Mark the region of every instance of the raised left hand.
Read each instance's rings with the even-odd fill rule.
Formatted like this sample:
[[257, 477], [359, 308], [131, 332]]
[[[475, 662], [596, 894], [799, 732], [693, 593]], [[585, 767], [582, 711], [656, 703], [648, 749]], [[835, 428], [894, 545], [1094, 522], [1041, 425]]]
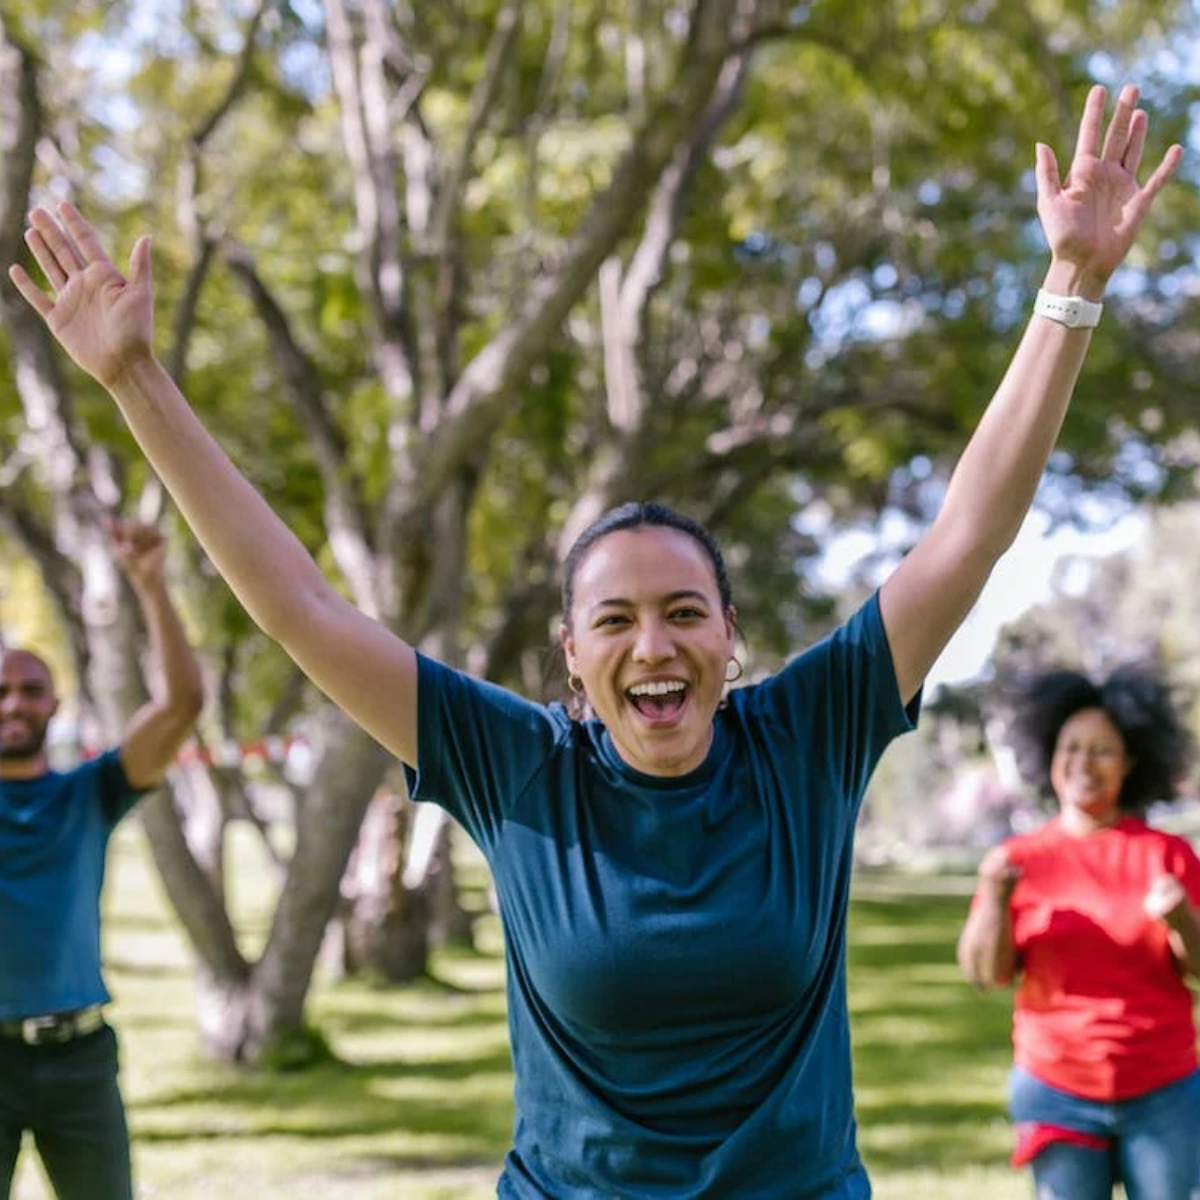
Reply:
[[1122, 89], [1106, 134], [1103, 130], [1106, 90], [1098, 85], [1089, 92], [1067, 178], [1061, 182], [1056, 158], [1049, 146], [1039, 143], [1036, 149], [1037, 209], [1054, 260], [1074, 266], [1079, 280], [1079, 293], [1098, 300], [1109, 277], [1125, 258], [1157, 194], [1173, 174], [1184, 153], [1179, 145], [1172, 145], [1144, 185], [1138, 185], [1137, 176], [1146, 142], [1148, 119], [1144, 110], [1137, 109], [1138, 89], [1130, 84]]
[[105, 520], [105, 530], [114, 556], [135, 588], [142, 591], [149, 591], [163, 584], [167, 547], [166, 541], [160, 530], [152, 525], [116, 517], [110, 517]]

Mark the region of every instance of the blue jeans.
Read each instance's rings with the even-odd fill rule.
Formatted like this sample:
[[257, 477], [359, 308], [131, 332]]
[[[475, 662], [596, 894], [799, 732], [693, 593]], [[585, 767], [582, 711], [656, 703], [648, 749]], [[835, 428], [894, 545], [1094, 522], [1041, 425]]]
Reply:
[[1107, 1103], [1088, 1100], [1054, 1088], [1016, 1067], [1010, 1080], [1010, 1113], [1014, 1122], [1036, 1122], [1056, 1125], [1111, 1140], [1108, 1151], [1055, 1142], [1037, 1155], [1032, 1164], [1036, 1200], [1111, 1200], [1115, 1182], [1123, 1181], [1128, 1200], [1200, 1200], [1200, 1070], [1170, 1085], [1132, 1099]]

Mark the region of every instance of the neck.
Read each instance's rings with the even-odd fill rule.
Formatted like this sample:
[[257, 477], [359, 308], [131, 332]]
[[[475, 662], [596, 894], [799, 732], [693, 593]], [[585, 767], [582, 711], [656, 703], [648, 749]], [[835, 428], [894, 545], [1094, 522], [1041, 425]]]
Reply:
[[1125, 814], [1117, 807], [1103, 813], [1093, 814], [1077, 808], [1065, 809], [1061, 814], [1062, 827], [1071, 835], [1080, 837], [1113, 827], [1121, 821]]
[[28, 757], [14, 758], [0, 758], [0, 781], [7, 780], [27, 780], [37, 778], [47, 773], [49, 769], [48, 761], [45, 753], [41, 751]]

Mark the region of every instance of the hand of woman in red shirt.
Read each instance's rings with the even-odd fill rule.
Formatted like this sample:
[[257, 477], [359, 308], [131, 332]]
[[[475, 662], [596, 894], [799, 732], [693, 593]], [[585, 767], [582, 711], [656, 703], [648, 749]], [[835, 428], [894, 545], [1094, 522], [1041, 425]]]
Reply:
[[1163, 873], [1153, 879], [1144, 899], [1144, 910], [1150, 918], [1163, 920], [1169, 927], [1171, 948], [1182, 969], [1196, 976], [1200, 976], [1200, 915], [1191, 904], [1180, 880], [1172, 874]]
[[993, 847], [981, 860], [978, 870], [978, 877], [981, 883], [990, 889], [998, 900], [1005, 903], [1009, 899], [1021, 875], [1021, 868], [1011, 860], [1007, 847], [1003, 844]]
[[1182, 884], [1174, 875], [1163, 873], [1153, 879], [1144, 899], [1144, 909], [1149, 918], [1164, 920], [1174, 928], [1186, 911], [1187, 897]]

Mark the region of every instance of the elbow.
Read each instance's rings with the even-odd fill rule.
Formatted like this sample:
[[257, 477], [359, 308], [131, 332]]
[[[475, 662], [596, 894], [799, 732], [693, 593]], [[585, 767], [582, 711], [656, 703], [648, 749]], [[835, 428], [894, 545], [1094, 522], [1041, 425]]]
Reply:
[[965, 962], [960, 958], [959, 965], [968, 983], [981, 991], [992, 991], [1006, 988], [1012, 981], [1012, 973], [998, 969], [995, 965], [976, 960]]
[[185, 737], [195, 725], [201, 716], [206, 698], [203, 680], [197, 663], [191, 671], [181, 672], [182, 678], [176, 678], [158, 704], [159, 711], [181, 738]]
[[968, 983], [979, 990], [997, 990], [1007, 987], [1012, 981], [1013, 971], [1004, 969], [1003, 964], [997, 963], [985, 953], [975, 949], [968, 944], [960, 942], [956, 957], [961, 972]]
[[179, 700], [179, 705], [181, 720], [185, 721], [189, 729], [194, 726], [201, 716], [204, 706], [206, 697], [202, 681], [198, 677], [194, 683], [187, 687]]
[[973, 957], [965, 954], [960, 950], [958, 957], [958, 965], [963, 976], [968, 983], [977, 988], [985, 986], [978, 964]]
[[1011, 547], [1021, 528], [1022, 520], [1012, 520], [1007, 514], [994, 512], [948, 513], [944, 509], [941, 515], [942, 533], [948, 557], [954, 564], [958, 577], [975, 581], [977, 590], [981, 589], [998, 561]]
[[341, 599], [323, 575], [314, 566], [312, 578], [281, 589], [270, 596], [269, 603], [252, 604], [248, 598], [240, 598], [250, 617], [266, 636], [289, 652], [293, 646], [303, 643], [336, 601]]

